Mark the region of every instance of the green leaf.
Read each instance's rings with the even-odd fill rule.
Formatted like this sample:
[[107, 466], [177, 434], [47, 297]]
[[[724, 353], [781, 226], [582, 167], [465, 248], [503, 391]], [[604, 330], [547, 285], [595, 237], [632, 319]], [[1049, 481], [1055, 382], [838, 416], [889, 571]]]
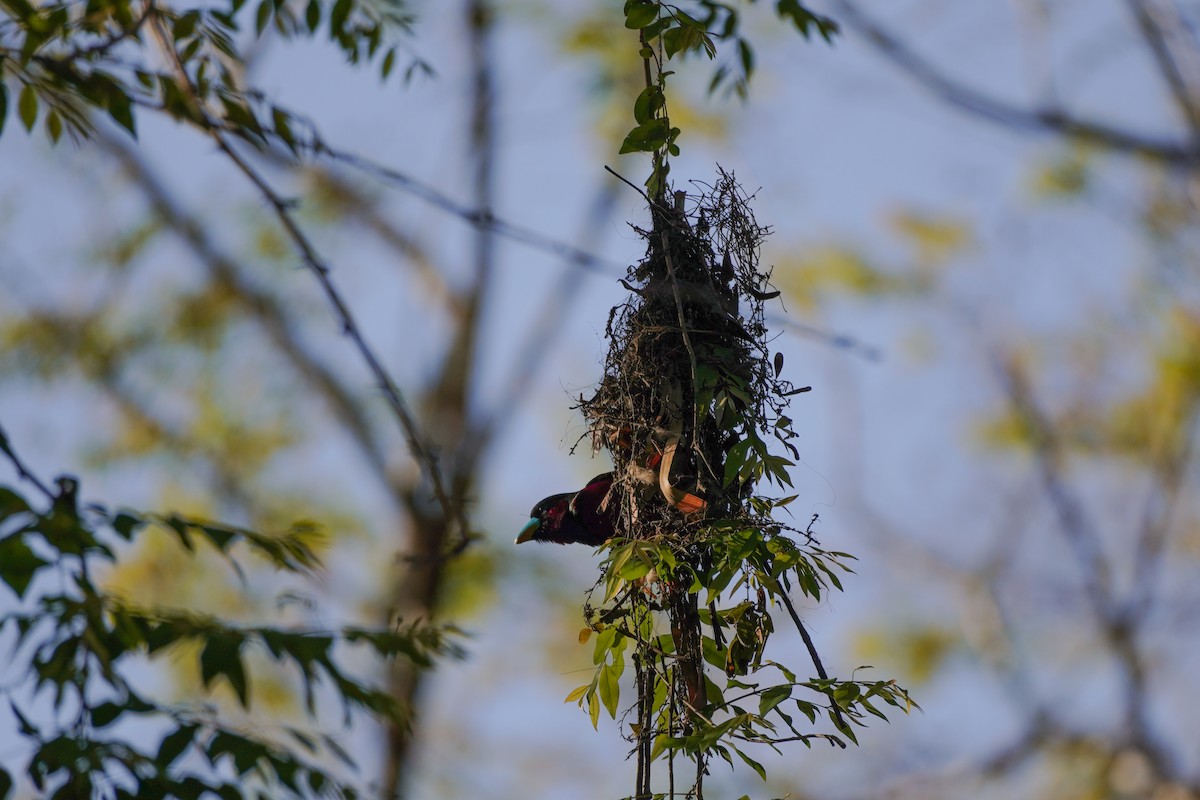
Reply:
[[766, 775], [764, 767], [759, 763], [748, 756], [739, 749], [735, 747], [733, 747], [734, 752], [748, 765], [755, 770], [762, 780], [766, 781]]
[[793, 687], [789, 685], [783, 685], [768, 688], [760, 694], [760, 706], [759, 715], [764, 717], [773, 709], [791, 696]]
[[747, 461], [751, 444], [751, 439], [744, 439], [734, 444], [726, 456], [723, 484], [727, 487], [738, 477]]
[[196, 25], [199, 20], [200, 16], [198, 11], [192, 10], [182, 15], [176, 20], [173, 31], [174, 37], [176, 41], [188, 38], [195, 32]]
[[248, 136], [252, 134], [262, 136], [261, 126], [248, 104], [244, 104], [230, 98], [222, 96], [220, 100], [225, 111], [227, 120], [237, 128], [239, 135]]
[[122, 512], [112, 519], [110, 525], [115, 532], [122, 538], [128, 541], [132, 540], [134, 532], [140, 527], [145, 524], [143, 519], [127, 512]]
[[356, 768], [355, 761], [339, 743], [336, 739], [327, 735], [322, 735], [321, 739], [326, 748], [342, 763], [352, 769]]
[[591, 691], [587, 696], [589, 707], [589, 716], [595, 730], [598, 729], [598, 724], [600, 709], [600, 703], [595, 693]]
[[201, 675], [203, 684], [206, 689], [217, 675], [224, 675], [234, 690], [243, 708], [249, 708], [247, 681], [240, 654], [241, 639], [232, 635], [225, 634], [211, 636], [200, 656]]
[[[739, 38], [737, 41], [739, 55], [742, 65], [744, 74], [748, 80], [752, 76], [755, 66], [753, 50], [746, 40]], [[777, 353], [776, 364], [782, 365], [782, 360]], [[776, 376], [779, 372], [779, 366], [776, 367]]]
[[191, 745], [198, 730], [198, 725], [185, 724], [165, 736], [161, 741], [155, 761], [159, 768], [165, 770]]
[[664, 101], [662, 90], [657, 86], [651, 86], [645, 88], [639, 95], [634, 105], [634, 111], [635, 121], [640, 125], [647, 123], [656, 117], [659, 110], [663, 107]]
[[47, 133], [53, 144], [57, 144], [62, 135], [63, 127], [62, 121], [57, 111], [52, 109], [48, 114], [46, 118], [45, 125]]
[[615, 720], [620, 693], [618, 677], [615, 670], [606, 665], [599, 670], [598, 690], [601, 701], [613, 719]]
[[711, 58], [715, 56], [715, 46], [705, 32], [698, 27], [684, 26], [678, 26], [666, 30], [662, 35], [664, 47], [668, 58], [672, 58], [675, 54], [684, 53], [703, 48], [707, 55]]
[[31, 132], [36, 121], [38, 109], [38, 100], [35, 92], [31, 84], [26, 84], [23, 88], [19, 96], [18, 103], [18, 111], [20, 119], [28, 132]]
[[651, 2], [640, 2], [631, 6], [627, 5], [626, 12], [625, 27], [629, 29], [641, 29], [645, 28], [657, 20], [659, 11], [658, 4]]
[[22, 736], [33, 739], [40, 738], [40, 733], [20, 710], [11, 699], [10, 702], [10, 709], [17, 720], [18, 726], [18, 730]]
[[617, 629], [613, 626], [609, 626], [599, 633], [594, 644], [594, 664], [599, 665], [605, 661], [608, 652], [611, 648], [615, 637], [617, 633]]
[[239, 536], [237, 531], [222, 527], [213, 525], [201, 525], [199, 528], [219, 551], [223, 553], [227, 552], [230, 542]]
[[331, 35], [341, 34], [345, 30], [345, 26], [353, 6], [352, 0], [337, 0], [330, 14], [330, 21]]
[[8, 771], [0, 766], [0, 800], [7, 800], [13, 788], [13, 779]]
[[22, 535], [18, 533], [0, 540], [0, 579], [10, 587], [19, 598], [23, 598], [25, 593], [37, 572], [48, 565], [47, 561], [36, 555], [25, 541]]
[[394, 67], [396, 56], [396, 52], [395, 48], [390, 48], [384, 58], [381, 67], [381, 77], [385, 80], [388, 78]]
[[274, 11], [274, 6], [271, 0], [261, 0], [256, 12], [255, 27], [256, 35], [261, 36], [266, 27], [269, 22]]
[[857, 701], [862, 691], [857, 683], [850, 682], [839, 685], [833, 692], [833, 698], [842, 709], [847, 710]]
[[[0, 487], [0, 520], [5, 519], [15, 514], [22, 513], [30, 513], [31, 509], [26, 501], [21, 495], [6, 487]], [[0, 104], [0, 110], [4, 107]], [[0, 85], [0, 90], [2, 90], [2, 85]]]
[[620, 154], [635, 152], [651, 152], [665, 145], [668, 139], [670, 132], [668, 120], [659, 118], [651, 120], [637, 126], [628, 133], [619, 151]]
[[128, 710], [125, 706], [110, 702], [106, 702], [97, 706], [91, 710], [91, 720], [94, 727], [101, 728], [105, 727], [113, 722]]
[[310, 33], [315, 33], [320, 24], [321, 15], [320, 12], [320, 6], [317, 0], [309, 0], [305, 13], [305, 21]]
[[805, 38], [809, 38], [811, 29], [815, 27], [824, 40], [831, 43], [834, 35], [839, 32], [839, 27], [833, 19], [814, 13], [797, 0], [778, 0], [776, 7], [777, 14], [782, 18], [790, 17], [795, 26]]
[[107, 105], [109, 113], [112, 119], [124, 128], [136, 139], [136, 131], [130, 98], [124, 92], [118, 91], [109, 96]]

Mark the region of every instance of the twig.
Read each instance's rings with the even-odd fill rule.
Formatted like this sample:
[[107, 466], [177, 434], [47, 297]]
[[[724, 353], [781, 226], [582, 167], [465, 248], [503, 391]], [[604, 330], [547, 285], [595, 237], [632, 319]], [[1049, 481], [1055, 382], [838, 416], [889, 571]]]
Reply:
[[653, 206], [654, 202], [646, 192], [607, 165], [603, 168], [612, 175], [627, 185], [643, 197], [647, 202], [649, 204]]
[[882, 350], [872, 345], [866, 344], [846, 334], [832, 333], [791, 319], [785, 316], [768, 315], [766, 321], [783, 327], [785, 331], [817, 340], [832, 347], [845, 350], [852, 354], [870, 361], [880, 361], [883, 357]]
[[1200, 144], [1200, 108], [1196, 104], [1180, 66], [1172, 53], [1165, 36], [1164, 30], [1145, 0], [1126, 0], [1126, 4], [1135, 18], [1141, 33], [1153, 55], [1162, 76], [1168, 87], [1174, 101], [1186, 121], [1194, 142]]
[[34, 473], [30, 471], [15, 453], [3, 428], [0, 426], [0, 449], [13, 465], [17, 472], [18, 477], [34, 485], [49, 501], [54, 502], [59, 495], [51, 491]]
[[470, 532], [460, 507], [452, 502], [446, 489], [436, 457], [423, 441], [416, 422], [403, 397], [365, 339], [352, 314], [330, 277], [328, 266], [323, 263], [312, 244], [297, 224], [288, 205], [252, 167], [234, 150], [220, 133], [212, 132], [217, 146], [259, 191], [275, 212], [282, 226], [299, 252], [303, 261], [318, 281], [342, 328], [342, 332], [352, 341], [377, 382], [401, 426], [413, 454], [428, 475], [436, 498], [448, 520], [452, 520], [458, 529], [459, 542], [449, 555], [459, 554], [470, 543]]
[[358, 407], [353, 396], [336, 376], [315, 356], [304, 347], [285, 311], [276, 298], [254, 286], [242, 276], [243, 271], [227, 253], [222, 252], [204, 230], [198, 220], [188, 214], [168, 190], [126, 144], [123, 139], [107, 136], [102, 132], [97, 141], [115, 155], [131, 178], [142, 190], [156, 213], [191, 249], [207, 269], [212, 279], [230, 290], [301, 377], [319, 392], [346, 429], [391, 495], [395, 495], [395, 487], [388, 478], [384, 455], [370, 426]]
[[512, 240], [566, 259], [574, 266], [589, 272], [604, 275], [622, 266], [614, 262], [532, 230], [506, 221], [495, 216], [490, 210], [473, 208], [457, 202], [436, 190], [397, 170], [377, 164], [363, 157], [338, 150], [319, 143], [315, 147], [317, 154], [347, 165], [410, 194], [478, 228], [488, 230]]
[[1129, 607], [1130, 615], [1139, 616], [1149, 612], [1158, 586], [1157, 575], [1162, 565], [1164, 548], [1175, 514], [1198, 434], [1196, 422], [1200, 414], [1200, 400], [1196, 400], [1183, 418], [1180, 428], [1183, 432], [1182, 441], [1176, 452], [1166, 454], [1156, 476], [1158, 484], [1151, 487], [1143, 508], [1137, 539], [1138, 544], [1134, 558], [1134, 578]]
[[435, 456], [422, 440], [415, 420], [401, 394], [366, 341], [352, 314], [329, 275], [329, 267], [322, 261], [315, 248], [296, 222], [288, 204], [245, 159], [234, 150], [220, 129], [210, 123], [197, 92], [159, 19], [155, 16], [150, 27], [175, 71], [177, 81], [193, 108], [198, 124], [213, 139], [217, 146], [256, 188], [276, 213], [277, 218], [299, 253], [303, 262], [317, 279], [345, 334], [356, 347], [378, 384], [399, 422], [412, 453], [429, 478], [435, 497], [445, 516], [458, 530], [459, 542], [446, 556], [451, 557], [462, 552], [471, 541], [471, 534], [461, 507], [451, 501]]
[[1084, 590], [1102, 627], [1107, 628], [1112, 621], [1114, 608], [1110, 594], [1110, 570], [1102, 552], [1099, 533], [1076, 494], [1071, 491], [1062, 478], [1060, 466], [1061, 453], [1058, 440], [1050, 422], [1037, 405], [1027, 380], [1016, 367], [997, 358], [997, 371], [1006, 390], [1014, 411], [1030, 430], [1033, 455], [1043, 485], [1058, 519], [1058, 526], [1082, 567]]
[[[828, 675], [821, 660], [818, 652], [807, 630], [786, 593], [780, 592], [779, 596], [784, 604], [799, 632], [812, 660], [819, 677], [823, 680], [828, 680]], [[848, 726], [833, 695], [832, 691], [827, 693], [830, 700], [833, 713], [840, 729], [848, 729]], [[840, 747], [845, 748], [844, 742]]]
[[947, 76], [910, 48], [886, 28], [875, 21], [850, 0], [831, 0], [839, 20], [856, 29], [883, 55], [935, 94], [955, 106], [1009, 127], [1060, 134], [1097, 144], [1115, 151], [1138, 155], [1191, 169], [1200, 169], [1200, 144], [1194, 140], [1183, 142], [1147, 136], [1099, 122], [1075, 117], [1060, 108], [1028, 109], [998, 100]]

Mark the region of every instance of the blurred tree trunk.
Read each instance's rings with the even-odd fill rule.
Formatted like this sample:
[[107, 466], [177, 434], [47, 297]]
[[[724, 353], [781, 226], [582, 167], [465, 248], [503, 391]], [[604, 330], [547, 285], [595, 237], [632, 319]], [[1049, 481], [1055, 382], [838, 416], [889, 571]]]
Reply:
[[[468, 503], [477, 482], [477, 472], [486, 444], [480, 439], [488, 435], [472, 414], [471, 395], [479, 342], [480, 319], [491, 287], [494, 258], [493, 233], [484, 226], [474, 230], [472, 281], [454, 305], [457, 310], [453, 338], [436, 378], [423, 398], [424, 429], [442, 460], [454, 504]], [[441, 507], [432, 502], [427, 486], [409, 486], [403, 496], [409, 519], [410, 545], [398, 564], [392, 596], [394, 612], [405, 619], [436, 618], [454, 532]], [[465, 12], [470, 78], [469, 141], [474, 207], [488, 217], [492, 209], [495, 155], [494, 84], [491, 41], [493, 22], [492, 10], [487, 0], [467, 0]], [[393, 727], [389, 730], [384, 779], [384, 789], [403, 797], [411, 772], [414, 746], [419, 739], [420, 718], [414, 717], [408, 729]], [[390, 677], [391, 692], [406, 707], [419, 709], [424, 674], [398, 659]]]

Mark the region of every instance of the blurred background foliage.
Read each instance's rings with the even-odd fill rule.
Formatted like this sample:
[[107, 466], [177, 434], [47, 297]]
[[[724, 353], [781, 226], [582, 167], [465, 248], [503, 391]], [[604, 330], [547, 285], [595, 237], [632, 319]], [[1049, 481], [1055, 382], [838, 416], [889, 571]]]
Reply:
[[[864, 662], [910, 686], [926, 713], [864, 732], [858, 751], [763, 758], [771, 780], [716, 774], [730, 795], [848, 798], [1012, 797], [1177, 800], [1200, 797], [1196, 624], [1200, 619], [1200, 484], [1194, 448], [1200, 404], [1200, 5], [1182, 0], [995, 0], [991, 3], [836, 1], [814, 5], [843, 24], [834, 48], [780, 34], [769, 4], [743, 4], [757, 52], [749, 100], [708, 95], [709, 64], [680, 74], [671, 119], [685, 131], [671, 178], [707, 180], [717, 159], [759, 192], [755, 211], [775, 229], [766, 254], [792, 320], [777, 343], [796, 382], [815, 386], [792, 414], [808, 444], [797, 517], [819, 512], [821, 543], [860, 558], [846, 597], [807, 612], [819, 644], [840, 673]], [[534, 499], [576, 487], [605, 466], [566, 456], [583, 429], [568, 407], [598, 379], [607, 311], [622, 295], [616, 280], [639, 247], [624, 222], [644, 223], [640, 199], [602, 173], [605, 162], [637, 181], [643, 163], [617, 152], [643, 79], [617, 8], [596, 3], [412, 3], [417, 19], [409, 47], [433, 74], [383, 85], [308, 43], [279, 47], [270, 27], [253, 50], [247, 74], [313, 119], [327, 142], [398, 170], [401, 180], [327, 160], [301, 166], [260, 158], [330, 263], [361, 324], [416, 407], [457, 497], [485, 535], [456, 560], [428, 562], [448, 531], [368, 375], [354, 358], [263, 201], [196, 136], [175, 123], [140, 118], [136, 146], [110, 124], [87, 143], [50, 146], [9, 123], [1, 144], [0, 418], [30, 460], [48, 471], [71, 464], [104, 499], [272, 528], [303, 517], [323, 523], [324, 597], [286, 612], [378, 621], [395, 612], [452, 621], [469, 632], [469, 659], [425, 677], [391, 674], [392, 690], [415, 703], [421, 719], [411, 738], [359, 725], [353, 746], [385, 784], [406, 786], [413, 797], [618, 796], [627, 791], [619, 738], [559, 701], [591, 668], [589, 648], [577, 646], [581, 591], [591, 584], [589, 554], [551, 548], [514, 553], [509, 544]], [[239, 619], [274, 613], [282, 586], [251, 576], [252, 592], [230, 591], [228, 570], [211, 569], [147, 538], [105, 581], [139, 603], [165, 599]], [[468, 224], [482, 213], [597, 255], [582, 260]], [[290, 714], [293, 686], [253, 666], [277, 713]], [[170, 676], [180, 697], [201, 693], [198, 676], [182, 666]]]

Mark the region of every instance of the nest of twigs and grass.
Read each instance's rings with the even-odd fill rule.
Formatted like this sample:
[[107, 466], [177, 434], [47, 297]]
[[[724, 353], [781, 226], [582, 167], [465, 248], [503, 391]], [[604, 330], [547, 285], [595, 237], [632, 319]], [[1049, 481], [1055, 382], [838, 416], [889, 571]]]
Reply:
[[[867, 714], [883, 716], [873, 701], [908, 710], [914, 704], [894, 681], [842, 681], [829, 677], [790, 595], [794, 590], [819, 603], [830, 589], [839, 589], [849, 555], [820, 548], [810, 532], [775, 518], [796, 496], [780, 497], [791, 485], [789, 469], [799, 457], [786, 409], [792, 396], [804, 391], [782, 378], [783, 356], [771, 353], [763, 305], [777, 296], [758, 260], [767, 229], [756, 222], [746, 195], [730, 174], [720, 170], [716, 181], [693, 194], [676, 191], [670, 203], [650, 201], [650, 229], [634, 228], [646, 242], [646, 254], [624, 278], [630, 299], [612, 310], [607, 327], [610, 345], [603, 376], [592, 398], [580, 401], [594, 450], [608, 450], [614, 464], [611, 487], [601, 504], [615, 532], [604, 544], [600, 576], [585, 605], [580, 642], [594, 639], [594, 677], [566, 698], [586, 707], [595, 725], [603, 707], [616, 719], [624, 669], [631, 662], [636, 696], [621, 717], [637, 766], [635, 800], [657, 797], [703, 800], [703, 782], [713, 755], [733, 764], [735, 755], [762, 776], [766, 771], [746, 751], [748, 745], [777, 749], [785, 743], [822, 741], [844, 748]], [[777, 611], [785, 610], [807, 649], [813, 671], [764, 657]], [[665, 766], [652, 782], [655, 763]]]
[[[770, 352], [763, 305], [777, 296], [759, 262], [760, 247], [770, 231], [756, 222], [746, 195], [731, 175], [722, 171], [713, 186], [700, 186], [699, 194], [674, 193], [674, 204], [651, 203], [651, 228], [633, 228], [648, 244], [644, 258], [629, 269], [624, 283], [631, 298], [611, 311], [606, 331], [610, 344], [603, 377], [595, 394], [581, 403], [594, 450], [608, 450], [615, 465], [613, 502], [621, 502], [617, 530], [622, 537], [644, 539], [667, 536], [684, 540], [700, 520], [755, 514], [749, 501], [754, 483], [775, 460], [736, 457], [756, 440], [778, 439], [796, 456], [789, 419], [783, 413], [789, 397], [799, 391], [781, 376], [782, 356]], [[668, 483], [679, 493], [693, 496], [691, 503], [678, 502], [665, 487], [660, 464], [670, 455]]]

